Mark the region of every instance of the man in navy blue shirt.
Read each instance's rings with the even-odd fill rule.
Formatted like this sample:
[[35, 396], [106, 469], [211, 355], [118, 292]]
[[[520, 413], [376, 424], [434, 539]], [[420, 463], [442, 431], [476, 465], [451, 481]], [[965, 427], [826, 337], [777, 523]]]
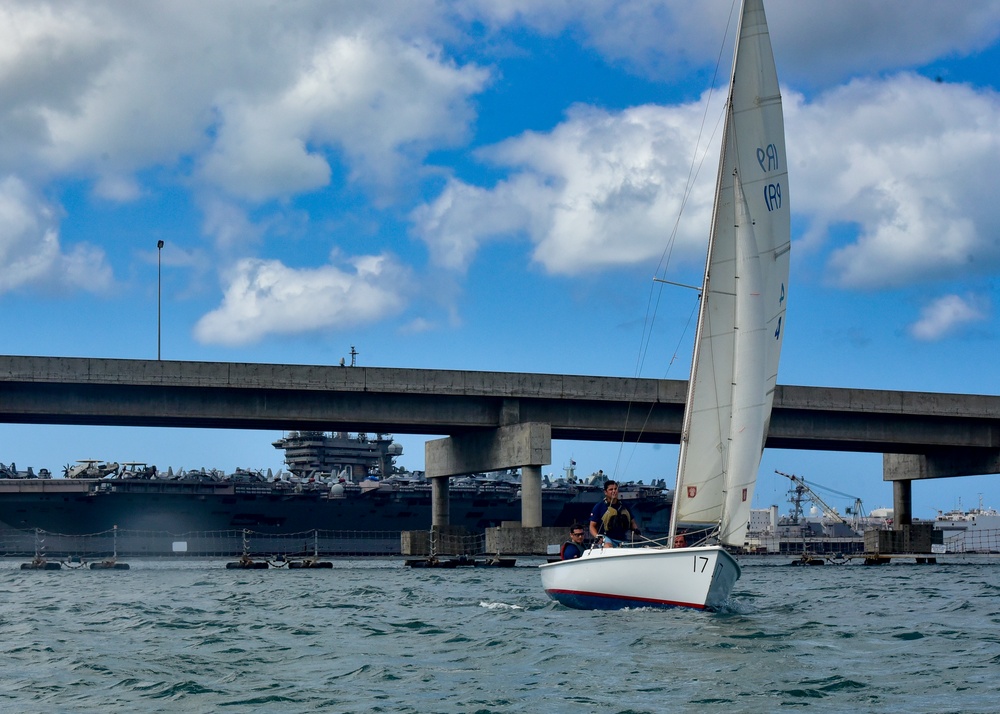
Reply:
[[595, 504], [590, 517], [590, 527], [591, 535], [596, 539], [600, 536], [604, 536], [605, 544], [619, 545], [628, 538], [630, 530], [638, 535], [638, 527], [632, 515], [618, 497], [619, 484], [615, 481], [609, 479], [604, 486], [605, 499]]

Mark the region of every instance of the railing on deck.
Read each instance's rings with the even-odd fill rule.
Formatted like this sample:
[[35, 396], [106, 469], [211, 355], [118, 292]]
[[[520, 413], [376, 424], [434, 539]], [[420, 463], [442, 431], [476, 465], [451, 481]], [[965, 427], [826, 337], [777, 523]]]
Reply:
[[399, 531], [348, 531], [314, 530], [278, 535], [245, 530], [202, 531], [177, 534], [159, 531], [112, 530], [86, 535], [70, 535], [37, 530], [9, 530], [0, 530], [0, 556], [28, 557], [41, 553], [48, 557], [81, 557], [89, 559], [111, 557], [185, 557], [238, 556], [248, 551], [250, 555], [321, 556], [374, 556], [397, 555], [401, 554], [401, 540]]

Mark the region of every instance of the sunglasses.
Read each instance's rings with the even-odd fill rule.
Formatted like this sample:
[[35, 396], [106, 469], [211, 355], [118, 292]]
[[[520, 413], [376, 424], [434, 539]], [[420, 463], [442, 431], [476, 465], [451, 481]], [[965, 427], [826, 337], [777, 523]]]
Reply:
[[581, 532], [577, 533], [571, 533], [571, 536], [575, 537], [580, 536], [581, 538], [584, 534]]

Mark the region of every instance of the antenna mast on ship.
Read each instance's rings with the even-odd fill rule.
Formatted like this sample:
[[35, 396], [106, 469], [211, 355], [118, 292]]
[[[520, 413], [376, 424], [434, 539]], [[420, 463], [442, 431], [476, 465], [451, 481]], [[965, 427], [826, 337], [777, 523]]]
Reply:
[[574, 459], [571, 459], [568, 466], [563, 467], [565, 474], [565, 478], [568, 483], [576, 483], [576, 463]]
[[[351, 345], [351, 349], [350, 354], [351, 358], [350, 367], [355, 367], [356, 365], [358, 353], [354, 345]], [[343, 367], [347, 366], [345, 358], [341, 357], [339, 362], [339, 366]]]

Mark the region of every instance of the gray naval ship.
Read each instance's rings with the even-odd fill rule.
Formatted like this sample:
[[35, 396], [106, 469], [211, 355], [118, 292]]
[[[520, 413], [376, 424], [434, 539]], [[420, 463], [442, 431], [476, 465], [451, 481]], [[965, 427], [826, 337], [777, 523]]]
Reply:
[[[244, 468], [228, 475], [214, 470], [164, 472], [144, 463], [88, 460], [64, 467], [63, 478], [52, 478], [47, 469], [22, 471], [0, 464], [0, 529], [39, 530], [54, 534], [81, 535], [116, 530], [159, 532], [251, 531], [256, 534], [283, 535], [317, 530], [344, 532], [382, 532], [398, 541], [400, 531], [428, 529], [431, 523], [431, 485], [421, 472], [407, 472], [395, 464], [403, 449], [387, 434], [303, 431], [289, 433], [272, 444], [285, 453], [286, 470], [277, 474]], [[492, 473], [452, 479], [449, 496], [451, 524], [475, 532], [521, 518], [520, 486], [517, 473]], [[602, 496], [603, 472], [578, 480], [573, 463], [560, 480], [544, 479], [542, 493], [543, 525], [565, 527], [588, 520], [591, 508]], [[653, 536], [667, 532], [672, 493], [661, 484], [623, 484], [622, 499], [627, 499], [644, 532]]]

